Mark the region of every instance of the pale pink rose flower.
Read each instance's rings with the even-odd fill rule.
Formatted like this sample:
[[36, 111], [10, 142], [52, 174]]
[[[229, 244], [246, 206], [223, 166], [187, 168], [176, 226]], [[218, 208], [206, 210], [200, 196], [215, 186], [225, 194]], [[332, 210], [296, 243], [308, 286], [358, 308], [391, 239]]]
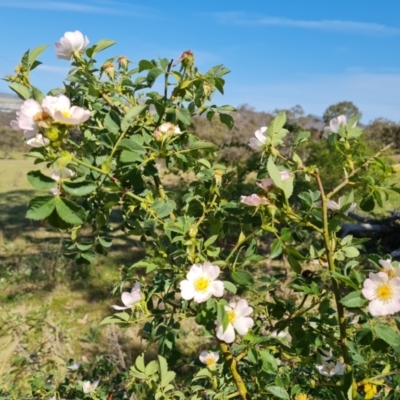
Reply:
[[78, 125], [84, 122], [90, 118], [90, 111], [89, 111], [77, 106], [71, 106], [69, 98], [64, 95], [58, 97], [50, 96], [46, 96], [43, 100], [42, 104], [43, 110], [51, 116], [55, 122], [58, 122], [67, 125]]
[[93, 384], [89, 381], [87, 381], [83, 382], [82, 388], [84, 393], [87, 394], [95, 391], [97, 387], [99, 384], [99, 380], [97, 380], [93, 382]]
[[37, 101], [32, 99], [29, 99], [24, 101], [20, 108], [20, 110], [16, 112], [17, 117], [16, 120], [12, 120], [10, 124], [13, 130], [17, 130], [32, 131], [36, 128], [36, 123], [34, 119], [35, 116], [42, 112], [42, 108]]
[[193, 299], [196, 303], [201, 303], [207, 301], [211, 296], [222, 297], [224, 290], [224, 286], [222, 281], [216, 280], [220, 273], [220, 268], [206, 261], [204, 264], [196, 264], [192, 265], [186, 276], [187, 279], [180, 282], [179, 285], [181, 291], [181, 295], [184, 300], [189, 300]]
[[86, 49], [89, 43], [87, 36], [84, 36], [79, 30], [74, 32], [66, 32], [59, 42], [55, 42], [55, 47], [56, 57], [59, 59], [71, 60], [71, 59], [75, 52], [83, 53]]
[[202, 351], [199, 356], [200, 361], [210, 367], [215, 366], [219, 359], [219, 354], [218, 352], [214, 352]]
[[[271, 178], [265, 178], [260, 182], [256, 182], [256, 185], [263, 189], [268, 191], [274, 184]], [[281, 180], [283, 181], [292, 177], [293, 177], [293, 174], [286, 170], [281, 170], [283, 171], [280, 171]]]
[[387, 273], [383, 272], [376, 273], [370, 273], [368, 278], [364, 281], [362, 293], [365, 298], [370, 301], [368, 308], [371, 315], [376, 316], [381, 316], [394, 314], [400, 311], [400, 278], [395, 278], [391, 279]]
[[[330, 132], [331, 133], [337, 133], [341, 124], [345, 126], [347, 125], [347, 120], [346, 116], [342, 115], [341, 115], [336, 118], [333, 118], [330, 122], [329, 126], [325, 127], [324, 130], [323, 137], [328, 138]], [[358, 122], [355, 122], [352, 127], [356, 127], [357, 123]]]
[[262, 150], [262, 148], [264, 144], [266, 141], [266, 137], [265, 132], [267, 131], [267, 127], [262, 127], [256, 131], [255, 132], [255, 137], [250, 139], [249, 143], [248, 144], [249, 146], [258, 151]]
[[343, 375], [345, 371], [345, 364], [339, 361], [335, 363], [333, 362], [324, 362], [323, 365], [316, 365], [317, 370], [318, 370], [321, 375], [330, 377], [336, 375]]
[[216, 334], [217, 338], [228, 343], [232, 343], [235, 339], [235, 330], [239, 335], [244, 335], [248, 333], [249, 329], [253, 327], [254, 321], [249, 315], [253, 312], [253, 308], [248, 306], [247, 300], [242, 299], [235, 303], [229, 303], [229, 305], [224, 307], [228, 315], [229, 322], [225, 332], [221, 323], [217, 319], [216, 324]]
[[257, 207], [261, 205], [269, 204], [269, 200], [267, 198], [258, 196], [257, 194], [253, 194], [250, 196], [241, 196], [241, 203], [251, 206], [255, 206]]
[[142, 299], [141, 287], [140, 282], [136, 282], [134, 286], [131, 291], [132, 292], [123, 292], [121, 296], [121, 300], [122, 302], [125, 306], [112, 305], [113, 308], [117, 310], [123, 310], [131, 308], [132, 306], [133, 305], [141, 301]]
[[168, 122], [161, 124], [158, 129], [159, 132], [163, 134], [167, 133], [180, 134], [181, 134], [181, 130], [180, 130], [179, 126], [173, 125], [172, 123]]

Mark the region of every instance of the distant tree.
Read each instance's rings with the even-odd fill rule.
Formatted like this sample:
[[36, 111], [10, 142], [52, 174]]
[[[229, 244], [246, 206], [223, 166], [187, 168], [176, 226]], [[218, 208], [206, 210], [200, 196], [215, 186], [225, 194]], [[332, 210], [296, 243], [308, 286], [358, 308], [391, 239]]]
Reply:
[[345, 115], [348, 119], [356, 115], [360, 114], [360, 111], [357, 106], [356, 106], [351, 102], [347, 101], [343, 101], [336, 104], [332, 105], [331, 105], [327, 108], [323, 115], [323, 119], [325, 123], [329, 123], [330, 120], [340, 115]]
[[373, 142], [378, 146], [387, 145], [385, 144], [393, 143], [393, 147], [397, 152], [400, 148], [400, 124], [383, 118], [379, 118], [372, 121], [365, 129], [366, 139], [371, 142]]

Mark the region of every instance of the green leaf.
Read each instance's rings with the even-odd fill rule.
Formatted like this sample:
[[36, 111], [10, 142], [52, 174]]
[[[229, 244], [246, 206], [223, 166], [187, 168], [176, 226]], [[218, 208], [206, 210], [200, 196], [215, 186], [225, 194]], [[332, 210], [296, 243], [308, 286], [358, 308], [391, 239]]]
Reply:
[[279, 188], [283, 189], [283, 186], [281, 177], [280, 173], [273, 160], [273, 156], [269, 157], [267, 165], [267, 170], [270, 176], [270, 177], [274, 183], [275, 186]]
[[234, 120], [232, 116], [228, 114], [226, 114], [220, 113], [219, 116], [220, 122], [228, 127], [229, 130], [232, 130], [234, 126]]
[[272, 242], [270, 258], [273, 259], [281, 255], [283, 248], [282, 242], [279, 237], [276, 239], [275, 239], [273, 243]]
[[128, 139], [122, 139], [117, 148], [121, 148], [140, 153], [145, 153], [147, 150], [143, 147], [142, 143], [139, 142], [139, 138], [135, 135]]
[[93, 182], [88, 181], [76, 182], [67, 181], [63, 181], [62, 183], [62, 187], [65, 191], [67, 193], [74, 196], [85, 196], [91, 193], [97, 189], [97, 185]]
[[290, 400], [289, 394], [287, 392], [284, 388], [277, 386], [270, 386], [265, 389], [267, 391], [276, 397], [280, 399]]
[[339, 273], [335, 271], [332, 271], [331, 274], [332, 277], [338, 280], [339, 280], [348, 286], [351, 287], [356, 290], [358, 289], [358, 287], [350, 278]]
[[190, 112], [188, 109], [184, 108], [176, 108], [176, 118], [180, 121], [185, 125], [190, 125], [191, 123], [191, 117]]
[[23, 100], [25, 100], [31, 98], [31, 94], [28, 88], [25, 86], [21, 84], [15, 83], [11, 83], [13, 84], [9, 84], [9, 86], [18, 96], [20, 98]]
[[253, 275], [248, 272], [249, 271], [240, 270], [236, 270], [231, 273], [231, 276], [234, 281], [240, 285], [246, 286], [250, 286], [254, 284], [254, 280]]
[[134, 121], [137, 116], [145, 110], [149, 106], [145, 105], [136, 105], [129, 109], [129, 110], [124, 117], [121, 123], [121, 130], [124, 132], [129, 128]]
[[215, 149], [215, 145], [212, 143], [207, 141], [199, 140], [195, 142], [191, 144], [190, 143], [189, 149], [208, 149], [213, 150]]
[[172, 200], [169, 200], [157, 209], [157, 217], [161, 219], [171, 214], [176, 207], [176, 203]]
[[31, 86], [32, 93], [33, 97], [38, 103], [42, 103], [43, 98], [44, 100], [44, 95], [40, 90], [33, 86]]
[[57, 213], [61, 219], [70, 224], [75, 225], [82, 225], [84, 221], [85, 217], [85, 213], [84, 209], [73, 202], [64, 198], [58, 198], [56, 204], [56, 209]]
[[302, 269], [301, 266], [301, 265], [297, 259], [291, 255], [289, 255], [288, 258], [289, 265], [290, 265], [294, 272], [300, 274]]
[[235, 294], [237, 293], [237, 289], [235, 285], [229, 281], [223, 281], [224, 287], [226, 290], [230, 292]]
[[400, 336], [399, 332], [394, 331], [392, 328], [386, 325], [376, 325], [375, 327], [374, 325], [374, 330], [377, 336], [394, 348], [399, 348], [400, 346]]
[[368, 212], [372, 211], [375, 207], [375, 203], [374, 198], [372, 195], [367, 195], [367, 196], [363, 198], [363, 199], [360, 203], [360, 208], [364, 211]]
[[112, 46], [116, 43], [114, 40], [106, 39], [102, 39], [93, 46], [86, 51], [86, 55], [87, 53], [88, 57], [93, 58], [95, 55], [96, 54]]
[[139, 62], [139, 72], [141, 72], [145, 70], [149, 70], [154, 68], [155, 66], [156, 65], [152, 62], [147, 60], [142, 60], [140, 61]]
[[104, 119], [104, 125], [107, 130], [112, 133], [118, 134], [120, 131], [120, 125], [121, 123], [120, 118], [118, 114], [112, 110], [110, 110], [110, 111], [106, 116]]
[[37, 58], [38, 58], [41, 53], [49, 47], [48, 45], [40, 45], [42, 46], [38, 46], [31, 50], [30, 49], [28, 60], [29, 65], [32, 66], [32, 65]]
[[263, 364], [262, 368], [265, 372], [274, 374], [277, 371], [278, 367], [277, 363], [273, 355], [266, 350], [261, 350], [259, 354], [262, 360]]
[[153, 361], [152, 361], [146, 366], [145, 371], [146, 376], [150, 376], [154, 374], [158, 371], [158, 366], [156, 361], [154, 359]]
[[308, 131], [301, 131], [303, 132], [299, 132], [299, 133], [295, 139], [293, 145], [295, 147], [299, 146], [302, 143], [308, 140], [310, 136], [310, 132]]
[[126, 150], [121, 151], [120, 160], [123, 163], [127, 163], [142, 162], [143, 160], [143, 155], [142, 153], [134, 152]]
[[204, 244], [205, 249], [206, 248], [213, 244], [218, 238], [218, 235], [214, 235], [212, 236], [208, 239], [206, 241]]
[[223, 328], [223, 331], [225, 331], [229, 323], [229, 318], [227, 313], [225, 309], [225, 305], [223, 303], [219, 302], [218, 301], [217, 308], [217, 319], [221, 324]]
[[35, 220], [42, 220], [49, 216], [52, 213], [56, 206], [56, 197], [52, 196], [39, 196], [41, 197], [36, 197], [31, 200], [28, 205], [28, 211], [26, 215], [27, 218]]
[[30, 183], [34, 188], [43, 190], [48, 189], [46, 190], [56, 187], [57, 183], [56, 181], [49, 177], [43, 174], [40, 170], [35, 170], [37, 171], [30, 171], [27, 175], [28, 180]]
[[363, 307], [364, 306], [366, 302], [365, 298], [361, 297], [361, 291], [357, 291], [350, 293], [343, 298], [341, 299], [341, 303], [346, 307], [350, 308], [354, 308]]
[[354, 258], [358, 256], [360, 254], [358, 249], [354, 247], [350, 246], [351, 247], [346, 247], [342, 249], [342, 250], [346, 257], [350, 258]]
[[151, 87], [152, 87], [154, 83], [159, 76], [165, 72], [161, 69], [157, 68], [152, 68], [154, 69], [149, 70], [147, 77], [147, 82], [150, 88]]

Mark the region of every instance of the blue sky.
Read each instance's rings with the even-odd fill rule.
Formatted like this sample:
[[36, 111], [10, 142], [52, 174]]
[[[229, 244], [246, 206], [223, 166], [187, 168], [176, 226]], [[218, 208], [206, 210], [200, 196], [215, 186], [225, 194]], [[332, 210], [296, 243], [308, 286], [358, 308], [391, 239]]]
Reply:
[[[304, 0], [271, 1], [265, 0], [228, 1], [222, 0], [195, 2], [182, 1], [94, 0], [37, 1], [0, 0], [0, 76], [11, 73], [25, 50], [43, 44], [52, 45], [40, 59], [44, 64], [33, 74], [34, 84], [45, 91], [60, 85], [68, 70], [68, 62], [54, 58], [54, 43], [67, 31], [79, 30], [88, 36], [92, 44], [102, 38], [117, 40], [117, 45], [103, 53], [108, 57], [124, 54], [135, 63], [144, 58], [164, 57], [177, 59], [183, 51], [189, 49], [194, 52], [199, 68], [204, 71], [216, 64], [223, 64], [233, 71], [226, 78], [226, 92], [224, 98], [217, 98], [218, 103], [237, 105], [246, 103], [258, 110], [271, 111], [277, 108], [289, 108], [299, 103], [306, 112], [320, 116], [329, 105], [343, 100], [352, 101], [362, 110], [364, 124], [379, 116], [400, 122], [400, 2], [393, 0], [312, 1]], [[0, 91], [9, 91], [5, 82], [0, 80]]]

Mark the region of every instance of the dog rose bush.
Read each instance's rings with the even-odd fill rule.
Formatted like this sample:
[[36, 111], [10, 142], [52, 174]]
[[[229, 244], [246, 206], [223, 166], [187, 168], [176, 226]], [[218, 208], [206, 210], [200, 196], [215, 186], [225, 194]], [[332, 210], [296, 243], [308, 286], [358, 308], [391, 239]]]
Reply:
[[[70, 234], [64, 254], [78, 264], [89, 264], [97, 254], [107, 255], [112, 249], [113, 226], [109, 217], [117, 208], [122, 214], [122, 232], [141, 241], [147, 252], [143, 259], [123, 268], [114, 293], [122, 293], [119, 305], [110, 297], [110, 315], [98, 324], [118, 324], [122, 327], [137, 324], [147, 348], [157, 346], [157, 354], [143, 352], [127, 370], [121, 372], [108, 368], [89, 377], [80, 364], [61, 383], [49, 376], [46, 385], [36, 390], [43, 398], [142, 399], [327, 399], [400, 398], [400, 278], [398, 264], [385, 254], [365, 256], [361, 239], [340, 234], [343, 221], [349, 221], [355, 208], [370, 211], [395, 188], [387, 182], [394, 170], [380, 158], [386, 147], [370, 158], [360, 154], [358, 139], [363, 132], [356, 116], [348, 121], [344, 116], [336, 116], [322, 137], [341, 158], [342, 183], [328, 193], [317, 168], [302, 161], [300, 148], [311, 136], [303, 130], [289, 143], [285, 112], [280, 112], [268, 127], [260, 127], [249, 142], [258, 164], [257, 176], [247, 175], [253, 189], [235, 196], [235, 165], [225, 166], [215, 161], [215, 146], [192, 133], [193, 116], [220, 120], [229, 129], [233, 128], [232, 106], [213, 104], [213, 93], [223, 93], [227, 68], [219, 64], [203, 73], [195, 65], [195, 54], [187, 50], [175, 61], [163, 58], [131, 61], [123, 56], [109, 58], [100, 65], [95, 62], [100, 53], [115, 43], [105, 39], [89, 47], [89, 39], [79, 31], [68, 32], [55, 44], [56, 57], [70, 62], [71, 68], [62, 88], [43, 93], [31, 83], [30, 72], [41, 63], [37, 60], [46, 45], [25, 52], [15, 75], [5, 78], [24, 102], [11, 125], [31, 148], [27, 154], [50, 169], [33, 170], [27, 175], [31, 185], [44, 193], [30, 200], [27, 217]], [[183, 194], [167, 190], [162, 181], [163, 171], [186, 173], [190, 183]], [[191, 357], [184, 353], [184, 331], [197, 337], [198, 351]], [[276, 269], [266, 268], [267, 259], [287, 259], [288, 267], [278, 260]], [[309, 183], [309, 188], [299, 193], [294, 188], [299, 178]], [[154, 89], [156, 80], [164, 85], [160, 93]], [[189, 364], [184, 373], [179, 372], [183, 363]], [[266, 248], [267, 239], [273, 237], [271, 247]], [[364, 174], [373, 167], [374, 175]]]

